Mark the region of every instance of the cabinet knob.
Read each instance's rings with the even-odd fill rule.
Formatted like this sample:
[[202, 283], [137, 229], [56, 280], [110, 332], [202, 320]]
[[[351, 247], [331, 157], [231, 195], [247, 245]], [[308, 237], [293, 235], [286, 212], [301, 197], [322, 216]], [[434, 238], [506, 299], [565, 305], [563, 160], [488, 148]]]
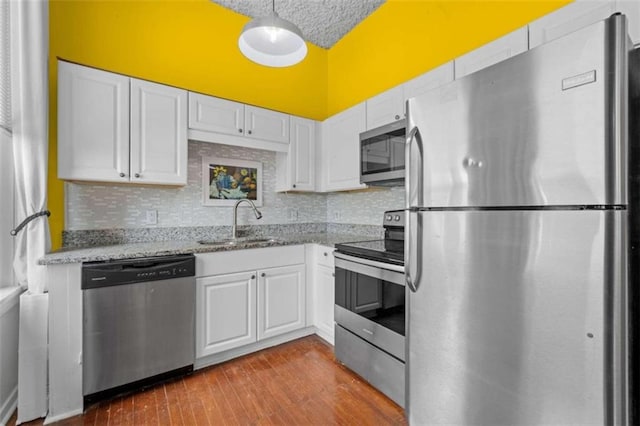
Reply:
[[296, 184], [293, 184], [292, 187], [295, 188], [296, 188]]
[[243, 133], [243, 129], [241, 128], [238, 129], [239, 133]]
[[329, 253], [325, 252], [323, 253], [326, 258], [328, 255], [328, 254]]
[[264, 273], [261, 273], [261, 277], [266, 277], [266, 273], [262, 272]]
[[252, 134], [252, 130], [248, 130], [248, 134]]
[[139, 173], [135, 173], [134, 177], [135, 175], [135, 178], [140, 178], [141, 175]]
[[399, 115], [395, 115], [395, 119], [398, 120], [400, 119], [400, 116]]
[[256, 278], [255, 274], [254, 276], [253, 274], [251, 277], [252, 280]]
[[332, 275], [332, 277], [335, 277], [335, 272], [333, 272]]
[[121, 177], [125, 177], [126, 176], [125, 173], [119, 173], [120, 178]]

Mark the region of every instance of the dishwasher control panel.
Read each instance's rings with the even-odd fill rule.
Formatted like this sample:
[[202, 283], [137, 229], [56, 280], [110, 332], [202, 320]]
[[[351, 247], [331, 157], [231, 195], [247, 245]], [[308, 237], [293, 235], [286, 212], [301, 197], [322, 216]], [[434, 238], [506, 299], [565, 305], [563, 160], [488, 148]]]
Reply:
[[195, 277], [195, 255], [166, 256], [98, 262], [87, 262], [83, 264], [82, 273], [82, 289], [88, 289], [102, 287], [160, 280], [184, 277]]

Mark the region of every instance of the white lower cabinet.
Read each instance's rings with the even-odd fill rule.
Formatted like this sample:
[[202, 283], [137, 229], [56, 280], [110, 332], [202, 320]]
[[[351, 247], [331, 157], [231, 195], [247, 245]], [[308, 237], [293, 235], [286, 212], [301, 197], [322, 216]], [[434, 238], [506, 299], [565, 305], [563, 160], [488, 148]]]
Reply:
[[197, 309], [196, 357], [201, 357], [224, 351], [256, 342], [257, 335], [256, 330], [256, 277], [255, 272], [244, 272], [240, 273], [206, 277], [197, 279]]
[[332, 344], [334, 343], [334, 309], [335, 299], [334, 295], [335, 289], [334, 279], [335, 273], [334, 266], [333, 247], [316, 245], [314, 248], [315, 253], [314, 257], [313, 290], [313, 323], [320, 337]]
[[334, 322], [335, 286], [334, 282], [335, 273], [333, 268], [322, 266], [318, 266], [316, 273], [315, 299], [316, 305], [314, 322], [320, 336], [321, 337], [333, 344], [334, 340]]
[[202, 254], [196, 256], [196, 358], [201, 358], [250, 345], [277, 336], [305, 328], [307, 324], [306, 319], [306, 280], [304, 258], [304, 250], [300, 250], [301, 246], [252, 249]]
[[265, 339], [299, 329], [305, 326], [305, 265], [293, 265], [283, 267], [267, 269], [259, 272], [258, 285], [258, 327], [258, 340]]

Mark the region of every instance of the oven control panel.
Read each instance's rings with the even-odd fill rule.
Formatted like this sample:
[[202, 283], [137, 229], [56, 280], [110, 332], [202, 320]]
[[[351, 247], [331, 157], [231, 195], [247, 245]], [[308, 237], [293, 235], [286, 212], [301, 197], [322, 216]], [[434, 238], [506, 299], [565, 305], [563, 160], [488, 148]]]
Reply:
[[394, 210], [392, 211], [388, 211], [384, 213], [383, 226], [388, 227], [404, 227], [405, 223], [405, 210]]

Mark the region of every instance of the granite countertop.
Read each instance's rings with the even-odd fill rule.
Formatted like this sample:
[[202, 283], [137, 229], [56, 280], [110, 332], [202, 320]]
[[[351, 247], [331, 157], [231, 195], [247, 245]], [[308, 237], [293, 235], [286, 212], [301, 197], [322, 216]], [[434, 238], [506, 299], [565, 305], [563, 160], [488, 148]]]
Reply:
[[39, 260], [39, 264], [44, 265], [61, 264], [134, 258], [169, 255], [213, 252], [235, 250], [313, 243], [328, 246], [333, 246], [338, 243], [375, 240], [371, 235], [365, 235], [323, 232], [321, 233], [302, 233], [293, 235], [273, 236], [276, 241], [258, 242], [245, 242], [235, 245], [213, 245], [201, 244], [197, 241], [163, 241], [109, 245], [78, 248], [62, 249], [48, 254]]

